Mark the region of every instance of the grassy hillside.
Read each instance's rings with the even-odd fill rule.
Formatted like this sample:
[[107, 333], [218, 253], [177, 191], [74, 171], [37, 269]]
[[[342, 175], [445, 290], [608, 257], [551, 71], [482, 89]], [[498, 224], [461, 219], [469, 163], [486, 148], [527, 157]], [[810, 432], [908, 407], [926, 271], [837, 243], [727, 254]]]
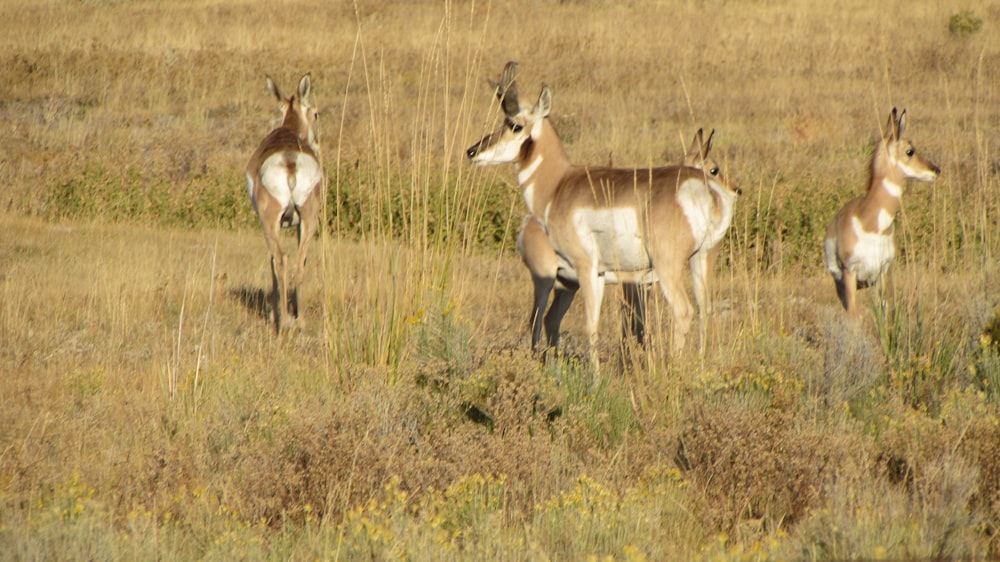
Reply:
[[[997, 148], [1000, 5], [989, 3], [754, 2], [450, 1], [378, 2], [22, 2], [0, 4], [0, 232], [0, 559], [542, 559], [715, 560], [981, 558], [1000, 555], [1000, 354]], [[553, 121], [574, 161], [642, 166], [677, 160], [698, 126], [716, 129], [715, 156], [745, 190], [718, 259], [707, 353], [667, 354], [668, 308], [654, 298], [649, 348], [623, 351], [613, 290], [602, 314], [602, 373], [591, 387], [579, 304], [564, 321], [567, 357], [542, 364], [526, 348], [530, 281], [511, 247], [525, 209], [511, 168], [469, 168], [463, 151], [497, 123], [500, 115], [488, 85], [508, 59], [520, 61], [521, 97], [532, 101], [544, 82], [554, 90]], [[305, 328], [276, 337], [266, 322], [267, 252], [242, 179], [246, 159], [278, 118], [263, 75], [287, 89], [311, 70], [329, 186], [323, 228], [313, 251], [304, 294]], [[841, 203], [864, 190], [874, 141], [892, 106], [908, 109], [908, 137], [943, 170], [937, 183], [908, 185], [896, 238], [899, 252], [884, 292], [864, 291], [860, 323], [845, 322], [821, 257], [823, 231]]]

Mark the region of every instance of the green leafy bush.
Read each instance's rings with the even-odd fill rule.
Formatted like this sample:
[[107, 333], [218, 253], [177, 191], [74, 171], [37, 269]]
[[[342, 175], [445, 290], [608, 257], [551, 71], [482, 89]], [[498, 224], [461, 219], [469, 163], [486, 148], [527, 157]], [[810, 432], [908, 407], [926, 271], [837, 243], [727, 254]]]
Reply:
[[973, 35], [981, 29], [983, 22], [982, 18], [976, 16], [975, 12], [971, 10], [962, 10], [950, 16], [948, 26], [949, 31], [952, 36], [961, 37]]

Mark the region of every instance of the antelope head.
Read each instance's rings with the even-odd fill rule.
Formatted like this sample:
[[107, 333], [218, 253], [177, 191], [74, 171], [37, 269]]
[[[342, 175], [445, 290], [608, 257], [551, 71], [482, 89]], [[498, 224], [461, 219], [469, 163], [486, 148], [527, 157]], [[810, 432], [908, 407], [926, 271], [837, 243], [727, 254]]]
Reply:
[[307, 72], [300, 80], [296, 93], [286, 99], [280, 92], [277, 85], [271, 77], [267, 76], [267, 88], [275, 97], [279, 104], [279, 110], [282, 114], [282, 127], [292, 131], [299, 137], [300, 141], [304, 141], [318, 154], [318, 142], [315, 127], [319, 113], [314, 105], [310, 95], [311, 89], [311, 75]]
[[703, 129], [698, 129], [691, 145], [684, 157], [683, 166], [695, 168], [703, 171], [707, 179], [735, 196], [742, 195], [742, 190], [723, 174], [719, 165], [710, 155], [714, 137], [714, 128], [709, 134], [708, 139], [704, 140]]
[[906, 109], [898, 114], [896, 108], [892, 108], [881, 143], [881, 151], [885, 158], [885, 162], [881, 162], [877, 154], [872, 167], [881, 165], [888, 165], [886, 176], [901, 175], [905, 178], [915, 179], [919, 181], [928, 182], [934, 181], [940, 173], [940, 169], [937, 165], [918, 154], [912, 143], [903, 137], [906, 125]]
[[540, 134], [542, 125], [551, 110], [551, 93], [548, 87], [544, 87], [535, 106], [530, 108], [522, 108], [518, 99], [515, 71], [517, 63], [512, 61], [506, 64], [499, 83], [491, 82], [504, 112], [504, 121], [495, 131], [467, 149], [466, 153], [472, 164], [483, 165], [517, 162], [520, 158], [523, 145]]

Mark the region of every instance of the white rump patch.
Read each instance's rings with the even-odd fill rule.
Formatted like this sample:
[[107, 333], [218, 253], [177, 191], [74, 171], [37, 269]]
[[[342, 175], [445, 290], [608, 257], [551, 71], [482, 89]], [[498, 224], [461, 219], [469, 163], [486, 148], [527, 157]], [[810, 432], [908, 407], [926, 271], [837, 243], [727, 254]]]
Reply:
[[286, 207], [293, 202], [298, 206], [303, 204], [322, 179], [322, 171], [316, 159], [304, 153], [295, 153], [293, 157], [295, 168], [294, 182], [289, 181], [289, 175], [284, 152], [277, 152], [268, 157], [261, 167], [261, 181], [267, 191], [282, 207]]

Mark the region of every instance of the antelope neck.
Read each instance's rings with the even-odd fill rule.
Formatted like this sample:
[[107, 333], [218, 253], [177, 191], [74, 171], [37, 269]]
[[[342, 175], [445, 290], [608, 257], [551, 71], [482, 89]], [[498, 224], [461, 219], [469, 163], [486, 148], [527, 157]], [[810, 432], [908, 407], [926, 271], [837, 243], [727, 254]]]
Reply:
[[900, 207], [904, 183], [906, 179], [904, 175], [898, 171], [898, 167], [891, 161], [889, 148], [884, 140], [877, 147], [872, 159], [869, 188], [858, 208], [857, 214], [865, 231], [883, 234], [891, 228], [895, 216]]
[[530, 212], [544, 222], [545, 208], [551, 200], [558, 181], [570, 165], [557, 134], [546, 118], [537, 138], [530, 138], [523, 144], [518, 165], [518, 181]]
[[874, 181], [859, 207], [857, 215], [861, 226], [864, 231], [880, 234], [888, 234], [891, 230], [895, 216], [900, 207], [902, 187], [890, 179], [882, 177], [877, 179], [877, 183]]

